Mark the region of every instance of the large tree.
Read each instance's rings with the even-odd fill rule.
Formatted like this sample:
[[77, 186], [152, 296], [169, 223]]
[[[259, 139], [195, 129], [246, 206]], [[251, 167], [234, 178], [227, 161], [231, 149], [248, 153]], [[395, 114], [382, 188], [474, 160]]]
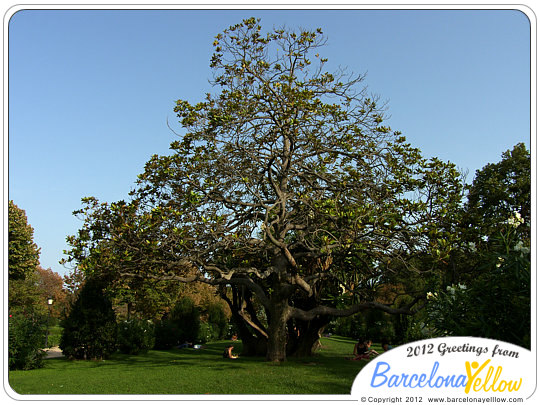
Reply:
[[264, 35], [258, 20], [250, 18], [216, 36], [211, 64], [216, 92], [195, 105], [180, 99], [175, 108], [185, 133], [171, 145], [172, 155], [151, 157], [129, 203], [101, 204], [90, 198], [81, 212], [86, 222], [79, 234], [69, 239], [72, 246], [68, 259], [89, 272], [105, 271], [109, 277], [170, 279], [182, 282], [197, 281], [219, 286], [230, 306], [246, 347], [262, 347], [269, 361], [284, 361], [288, 346], [310, 350], [319, 330], [334, 316], [347, 316], [365, 309], [378, 309], [391, 313], [411, 314], [425, 290], [411, 282], [410, 298], [383, 302], [377, 291], [413, 278], [434, 273], [452, 246], [453, 214], [461, 199], [460, 175], [453, 165], [435, 159], [427, 160], [398, 133], [383, 124], [385, 111], [363, 86], [364, 77], [341, 70], [332, 74], [325, 71], [326, 60], [317, 53], [325, 41], [321, 31], [294, 31], [278, 28]]

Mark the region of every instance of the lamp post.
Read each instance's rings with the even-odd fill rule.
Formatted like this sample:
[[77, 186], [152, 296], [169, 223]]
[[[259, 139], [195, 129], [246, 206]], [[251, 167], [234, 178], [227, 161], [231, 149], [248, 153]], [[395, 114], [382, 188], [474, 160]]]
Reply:
[[48, 310], [47, 326], [46, 333], [46, 340], [45, 347], [48, 348], [48, 344], [49, 328], [50, 318], [51, 314], [51, 310], [53, 302], [53, 298], [51, 297], [50, 296], [47, 300]]

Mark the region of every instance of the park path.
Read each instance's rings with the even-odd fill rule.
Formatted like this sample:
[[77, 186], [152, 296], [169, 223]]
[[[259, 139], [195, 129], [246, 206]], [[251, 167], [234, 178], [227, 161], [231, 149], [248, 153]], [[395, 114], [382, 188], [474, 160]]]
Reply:
[[44, 349], [47, 354], [46, 354], [45, 358], [55, 358], [64, 357], [62, 353], [62, 350], [57, 346], [47, 349]]

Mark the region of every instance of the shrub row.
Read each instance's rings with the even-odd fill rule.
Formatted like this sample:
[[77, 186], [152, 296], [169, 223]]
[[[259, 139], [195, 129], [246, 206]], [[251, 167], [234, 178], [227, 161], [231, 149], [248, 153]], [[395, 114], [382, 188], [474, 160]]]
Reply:
[[[98, 359], [106, 357], [118, 349], [121, 353], [135, 355], [146, 352], [151, 349], [169, 349], [187, 341], [191, 343], [205, 343], [219, 338], [219, 328], [215, 325], [207, 323], [201, 323], [194, 340], [174, 322], [170, 320], [155, 322], [144, 320], [133, 319], [121, 322], [114, 327], [110, 323], [105, 327], [114, 330], [107, 330], [105, 334], [103, 327], [96, 329], [96, 333], [89, 333], [88, 328], [78, 329], [72, 325], [62, 335], [61, 343], [64, 354], [70, 357], [78, 359]], [[46, 331], [42, 320], [23, 314], [10, 314], [9, 323], [9, 370], [28, 370], [42, 367], [45, 354], [43, 349]]]
[[117, 323], [111, 303], [103, 292], [103, 283], [98, 280], [89, 279], [81, 291], [68, 317], [62, 322], [63, 330], [60, 346], [65, 356], [77, 359], [99, 359], [106, 358], [117, 350], [127, 354], [135, 354], [143, 353], [153, 348], [160, 349], [169, 349], [180, 345], [186, 342], [193, 343], [204, 343], [210, 340], [221, 338], [225, 332], [227, 321], [222, 309], [213, 308], [208, 314], [209, 323], [201, 323], [199, 310], [189, 298], [183, 298], [179, 300], [169, 314], [163, 319], [154, 323], [150, 321], [133, 319]]
[[[70, 347], [62, 347], [64, 354], [76, 358], [101, 358], [106, 357], [111, 354], [117, 349], [122, 353], [135, 355], [146, 352], [151, 349], [162, 350], [167, 350], [187, 342], [192, 343], [204, 343], [221, 338], [219, 327], [214, 324], [206, 323], [200, 323], [195, 327], [191, 324], [182, 324], [173, 319], [166, 319], [155, 322], [148, 320], [131, 319], [117, 323], [115, 333], [106, 333], [102, 340], [109, 341], [111, 336], [115, 336], [115, 346], [103, 344], [98, 346], [104, 348], [109, 346], [109, 350], [103, 352], [102, 356], [97, 356], [91, 357], [86, 353], [84, 349], [89, 346], [88, 343], [82, 344], [79, 350], [74, 350]], [[98, 336], [94, 336], [92, 340], [95, 347]], [[64, 342], [71, 339], [64, 337]], [[77, 339], [81, 335], [77, 333]]]

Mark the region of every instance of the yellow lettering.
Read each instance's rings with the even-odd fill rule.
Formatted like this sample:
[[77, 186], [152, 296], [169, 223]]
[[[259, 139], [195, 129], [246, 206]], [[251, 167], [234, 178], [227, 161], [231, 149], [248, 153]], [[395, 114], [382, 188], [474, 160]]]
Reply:
[[493, 390], [496, 391], [503, 392], [506, 388], [508, 383], [504, 380], [502, 380], [499, 384], [498, 388]]
[[488, 364], [491, 360], [487, 360], [481, 365], [475, 361], [471, 363], [465, 362], [467, 376], [468, 380], [465, 389], [465, 393], [469, 393], [471, 389], [477, 392], [482, 389], [486, 392], [490, 391], [497, 392], [502, 392], [506, 390], [510, 392], [519, 390], [523, 381], [520, 377], [519, 381], [508, 380], [510, 381], [502, 380], [498, 382], [503, 370], [503, 366], [498, 366], [496, 371], [492, 365], [488, 368], [484, 379], [480, 378], [479, 374]]
[[484, 391], [489, 391], [489, 387], [488, 389], [486, 386], [490, 379], [493, 372], [493, 368], [494, 367], [490, 366], [487, 373], [483, 387]]
[[513, 388], [511, 385], [512, 381], [511, 380], [508, 384], [508, 392], [515, 391], [519, 390], [522, 382], [522, 380], [520, 377], [519, 381], [519, 385], [517, 381], [515, 382]]
[[[479, 366], [478, 362], [474, 361], [472, 364], [468, 362], [465, 363], [468, 380], [467, 384], [465, 388], [465, 393], [467, 393], [468, 394], [474, 381], [476, 377], [481, 371], [490, 361], [490, 359], [487, 359], [479, 368]], [[477, 367], [478, 369], [473, 375], [472, 372], [472, 368], [476, 369]], [[476, 383], [475, 385], [475, 392], [476, 390]]]
[[504, 391], [505, 387], [501, 390], [500, 388], [503, 383], [507, 384], [506, 383], [503, 379], [499, 385], [499, 389], [495, 389], [495, 384], [498, 380], [500, 375], [502, 372], [502, 368], [500, 365], [497, 369], [494, 380], [492, 385], [492, 389], [493, 391], [497, 391], [497, 390], [501, 392]]

